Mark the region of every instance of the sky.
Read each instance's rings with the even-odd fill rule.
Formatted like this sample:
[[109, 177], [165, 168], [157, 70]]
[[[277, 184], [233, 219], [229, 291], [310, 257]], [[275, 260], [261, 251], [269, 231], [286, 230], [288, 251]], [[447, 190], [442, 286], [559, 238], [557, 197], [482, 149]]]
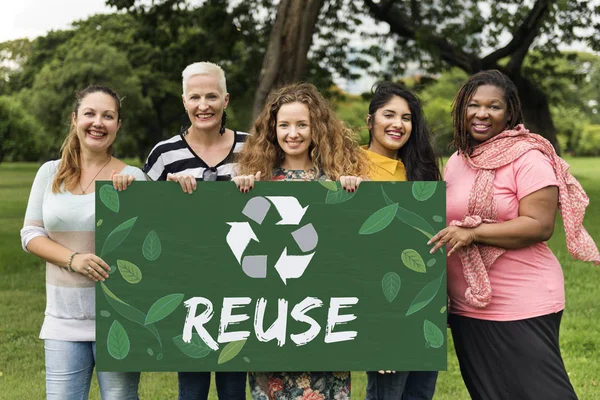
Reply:
[[113, 11], [105, 5], [105, 0], [0, 0], [0, 42], [25, 37], [32, 39], [45, 34], [49, 31], [69, 28], [72, 21], [83, 19], [94, 14], [103, 12], [107, 13]]

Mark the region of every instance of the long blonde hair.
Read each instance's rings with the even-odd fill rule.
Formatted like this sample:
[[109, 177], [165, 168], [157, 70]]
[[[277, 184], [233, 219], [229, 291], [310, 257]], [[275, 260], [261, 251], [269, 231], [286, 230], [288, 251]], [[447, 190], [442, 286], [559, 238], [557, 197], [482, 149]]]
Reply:
[[[117, 111], [117, 119], [121, 121], [121, 102], [119, 97], [114, 90], [108, 87], [99, 85], [91, 85], [76, 93], [76, 100], [71, 119], [69, 132], [61, 147], [61, 158], [56, 176], [53, 181], [52, 188], [52, 193], [57, 193], [61, 191], [61, 185], [64, 184], [64, 188], [70, 188], [75, 187], [80, 178], [81, 170], [80, 142], [77, 133], [75, 119], [82, 101], [87, 95], [94, 93], [101, 92], [110, 96], [115, 100]], [[108, 149], [108, 154], [112, 154], [112, 144]]]
[[283, 87], [270, 95], [266, 104], [256, 120], [238, 161], [239, 169], [241, 174], [253, 174], [261, 170], [263, 179], [270, 180], [274, 168], [279, 166], [285, 157], [285, 153], [278, 144], [276, 132], [277, 114], [282, 105], [298, 102], [306, 105], [309, 111], [311, 132], [311, 143], [309, 149], [309, 155], [313, 163], [327, 178], [336, 180], [343, 175], [363, 176], [367, 174], [368, 169], [366, 156], [358, 147], [355, 134], [340, 121], [328, 103], [318, 91], [314, 85], [306, 83], [297, 83]]

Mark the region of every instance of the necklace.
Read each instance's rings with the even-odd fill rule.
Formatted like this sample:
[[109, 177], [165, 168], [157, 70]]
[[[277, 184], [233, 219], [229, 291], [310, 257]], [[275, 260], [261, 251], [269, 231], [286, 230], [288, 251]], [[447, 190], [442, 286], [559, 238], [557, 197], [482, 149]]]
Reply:
[[89, 187], [95, 180], [96, 178], [108, 164], [111, 161], [112, 157], [111, 155], [108, 160], [98, 172], [92, 179], [84, 189], [81, 184], [81, 178], [79, 181], [79, 185], [82, 192], [82, 194], [86, 194], [86, 191]]

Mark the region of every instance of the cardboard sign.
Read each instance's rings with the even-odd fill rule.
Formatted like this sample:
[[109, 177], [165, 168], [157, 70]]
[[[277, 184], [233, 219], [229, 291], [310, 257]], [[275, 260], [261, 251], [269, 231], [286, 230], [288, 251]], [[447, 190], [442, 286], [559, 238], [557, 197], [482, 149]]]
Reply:
[[112, 267], [110, 278], [97, 285], [96, 298], [97, 369], [107, 371], [261, 371], [446, 370], [446, 261], [444, 249], [430, 255], [429, 238], [445, 226], [445, 190], [443, 182], [363, 182], [355, 193], [346, 193], [337, 182], [258, 182], [250, 193], [240, 193], [232, 182], [200, 182], [192, 195], [186, 194], [173, 182], [135, 182], [126, 191], [118, 192], [105, 182], [96, 183], [96, 253]]

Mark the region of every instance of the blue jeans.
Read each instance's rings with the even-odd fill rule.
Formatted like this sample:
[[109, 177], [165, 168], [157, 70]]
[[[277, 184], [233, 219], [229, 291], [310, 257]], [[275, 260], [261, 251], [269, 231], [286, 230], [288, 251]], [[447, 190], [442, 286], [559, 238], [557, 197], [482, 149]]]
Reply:
[[[210, 386], [211, 372], [178, 372], [179, 400], [207, 400]], [[246, 382], [247, 372], [216, 372], [215, 375], [218, 398], [222, 400], [246, 400]]]
[[400, 371], [395, 373], [380, 374], [377, 372], [367, 372], [367, 395], [366, 400], [431, 400], [434, 394], [438, 371], [416, 371], [406, 372]]
[[[83, 400], [88, 399], [91, 379], [95, 364], [96, 354], [96, 342], [75, 342], [45, 339], [44, 343], [45, 351], [46, 385], [47, 400]], [[97, 372], [97, 376], [102, 400], [138, 400], [137, 392], [140, 376], [140, 372]]]

